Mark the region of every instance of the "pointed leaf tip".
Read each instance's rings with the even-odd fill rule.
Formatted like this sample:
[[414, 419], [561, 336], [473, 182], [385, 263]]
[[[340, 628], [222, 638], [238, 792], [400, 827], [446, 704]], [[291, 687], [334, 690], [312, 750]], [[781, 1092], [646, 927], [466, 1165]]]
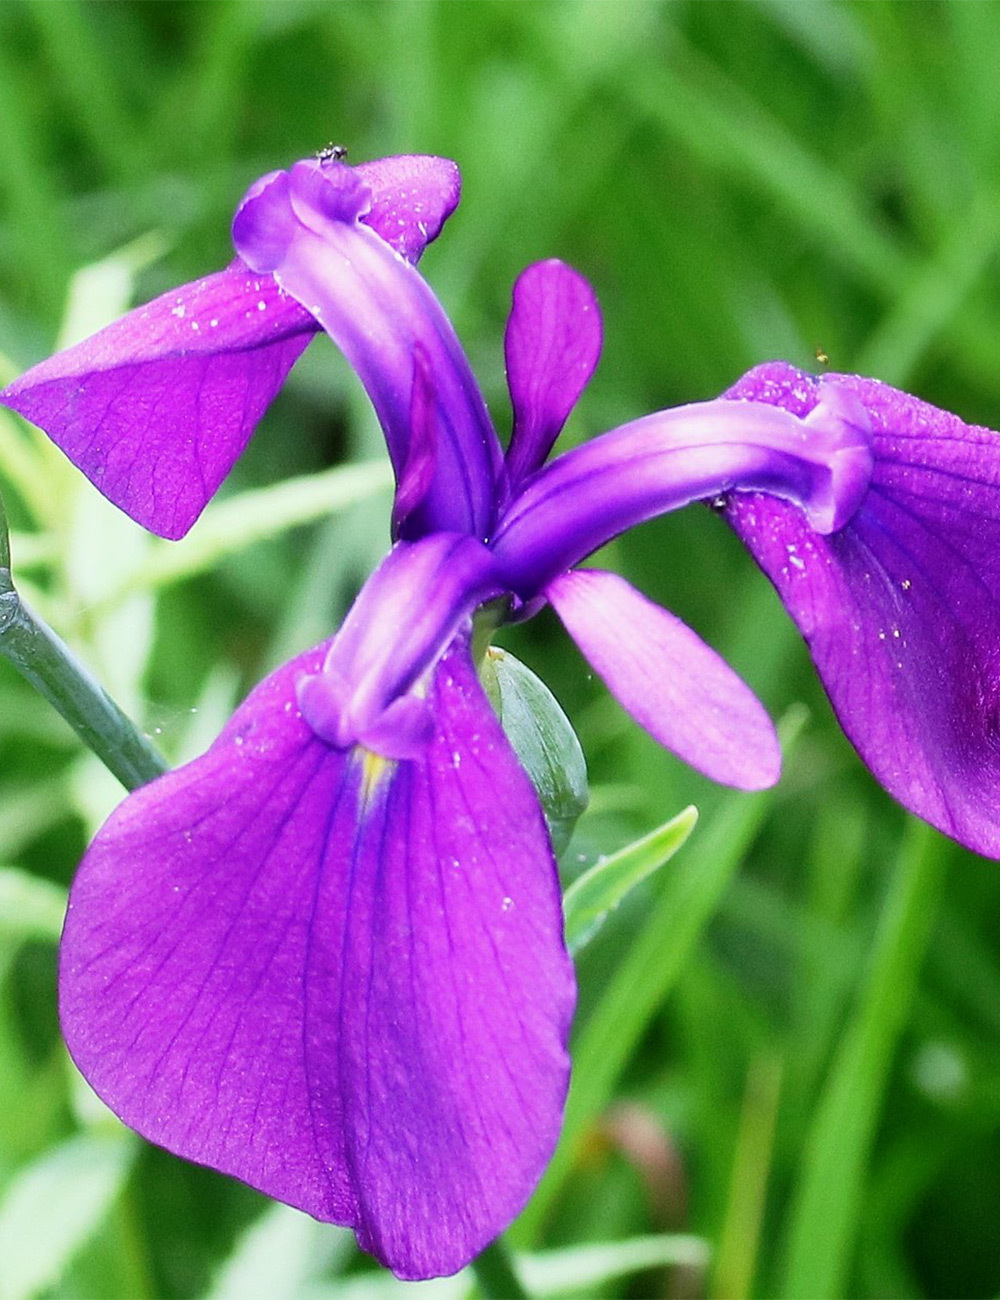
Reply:
[[574, 955], [593, 938], [606, 918], [634, 888], [669, 861], [688, 839], [698, 820], [698, 809], [691, 804], [674, 817], [650, 833], [600, 861], [571, 884], [563, 896], [567, 946]]
[[565, 714], [547, 686], [526, 666], [507, 651], [492, 646], [487, 653], [480, 671], [484, 686], [518, 759], [530, 778], [541, 803], [556, 856], [564, 851], [589, 800], [586, 763], [578, 738]]

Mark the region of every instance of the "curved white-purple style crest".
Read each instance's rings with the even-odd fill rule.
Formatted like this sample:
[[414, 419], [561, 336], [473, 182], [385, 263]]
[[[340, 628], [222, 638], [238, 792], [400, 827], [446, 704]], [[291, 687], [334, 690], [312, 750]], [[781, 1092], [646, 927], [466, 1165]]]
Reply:
[[[227, 268], [161, 296], [89, 338], [30, 369], [0, 392], [0, 401], [40, 426], [107, 498], [141, 524], [164, 537], [179, 538], [188, 531], [232, 467], [288, 373], [321, 325], [298, 301], [282, 293], [272, 275], [255, 273], [239, 258]], [[367, 195], [357, 222], [388, 254], [415, 261], [459, 202], [459, 175], [453, 162], [433, 157], [401, 156], [350, 168], [336, 163], [336, 173], [350, 177]], [[321, 174], [328, 170], [314, 160], [299, 165]]]

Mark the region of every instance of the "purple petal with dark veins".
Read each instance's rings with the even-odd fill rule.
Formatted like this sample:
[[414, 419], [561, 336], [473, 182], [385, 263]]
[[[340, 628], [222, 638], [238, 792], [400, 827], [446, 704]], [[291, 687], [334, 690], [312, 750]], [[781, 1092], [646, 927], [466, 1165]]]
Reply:
[[320, 322], [360, 376], [383, 427], [398, 480], [403, 477], [408, 462], [414, 349], [424, 347], [434, 379], [439, 437], [434, 478], [421, 503], [407, 518], [408, 537], [436, 530], [466, 532], [485, 540], [493, 530], [496, 486], [501, 470], [500, 447], [483, 399], [450, 322], [420, 274], [359, 221], [368, 206], [369, 196], [354, 171], [339, 163], [324, 165], [302, 163], [251, 188], [233, 222], [234, 242], [243, 259], [263, 273], [267, 271]]
[[180, 1155], [222, 1170], [321, 1219], [354, 1226], [360, 1242], [404, 1278], [426, 1277], [456, 1271], [507, 1225], [529, 1196], [556, 1142], [568, 1077], [566, 1041], [574, 997], [554, 865], [538, 802], [480, 688], [464, 641], [444, 657], [433, 683], [436, 734], [423, 760], [392, 764], [328, 748], [296, 714], [295, 680], [321, 666], [323, 646], [280, 669], [251, 695], [208, 754], [129, 796], [98, 833], [72, 888], [61, 958], [61, 1012], [69, 1050], [98, 1093], [132, 1128]]
[[[830, 377], [863, 404], [870, 419], [875, 460], [869, 491], [846, 527], [826, 537], [817, 535], [795, 509], [761, 495], [731, 498], [727, 518], [773, 582], [809, 647], [841, 725], [877, 778], [906, 807], [976, 851], [1000, 858], [1000, 434], [975, 426], [875, 380], [851, 376]], [[808, 414], [828, 381], [776, 362], [754, 369], [731, 390], [729, 396], [776, 403], [799, 414]]]
[[682, 621], [648, 600], [616, 574], [590, 569], [567, 573], [550, 584], [545, 593], [580, 649], [620, 703], [656, 740], [712, 780], [748, 791], [773, 786], [780, 774], [781, 755], [776, 733], [766, 711], [743, 680]]
[[297, 695], [304, 715], [317, 734], [339, 749], [360, 743], [389, 759], [415, 758], [425, 746], [431, 731], [432, 708], [422, 695], [428, 673], [478, 605], [502, 592], [492, 554], [486, 546], [465, 534], [435, 533], [414, 542], [399, 542], [365, 584], [335, 638], [319, 674], [302, 678]]
[[185, 534], [238, 458], [261, 416], [319, 326], [296, 302], [281, 294], [272, 277], [257, 275], [239, 261], [224, 270], [183, 286], [135, 310], [84, 341], [41, 362], [0, 392], [0, 401], [41, 427], [107, 498], [141, 524], [164, 537], [177, 538]]
[[872, 465], [865, 409], [851, 389], [826, 380], [816, 407], [804, 418], [762, 402], [717, 400], [669, 409], [630, 423], [566, 452], [529, 478], [504, 513], [492, 546], [511, 589], [527, 602], [559, 575], [616, 535], [645, 519], [733, 489], [766, 491], [795, 503], [813, 528], [826, 534], [842, 526], [863, 497]]
[[[241, 453], [254, 428], [296, 360], [320, 326], [296, 300], [280, 292], [272, 276], [254, 273], [239, 259], [227, 269], [177, 289], [132, 312], [95, 335], [33, 367], [0, 392], [0, 401], [43, 428], [104, 495], [145, 527], [174, 539], [186, 533]], [[347, 170], [364, 189], [368, 200], [361, 221], [408, 260], [415, 262], [457, 204], [460, 188], [458, 169], [449, 160], [417, 155], [381, 159]], [[257, 184], [265, 184], [284, 173], [272, 173]]]
[[507, 376], [514, 416], [513, 433], [505, 461], [511, 491], [544, 463], [569, 414], [589, 380], [599, 359], [602, 341], [602, 324], [596, 296], [585, 278], [557, 259], [531, 265], [516, 280], [505, 338]]

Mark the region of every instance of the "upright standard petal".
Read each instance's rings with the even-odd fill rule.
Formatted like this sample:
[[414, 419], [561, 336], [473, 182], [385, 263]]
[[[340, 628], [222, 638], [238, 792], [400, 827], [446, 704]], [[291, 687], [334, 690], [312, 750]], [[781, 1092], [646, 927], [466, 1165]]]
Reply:
[[420, 345], [428, 357], [438, 404], [438, 441], [434, 477], [420, 504], [406, 518], [407, 537], [438, 530], [466, 532], [485, 540], [492, 532], [496, 507], [495, 492], [502, 465], [499, 444], [478, 386], [452, 327], [436, 298], [418, 273], [360, 221], [370, 204], [370, 193], [354, 171], [337, 162], [326, 165], [300, 163], [257, 184], [248, 192], [233, 222], [233, 239], [241, 256], [259, 271], [272, 273], [279, 284], [320, 322], [360, 376], [382, 425], [398, 480], [403, 479], [409, 459], [414, 350]]
[[620, 703], [656, 740], [714, 781], [750, 791], [775, 784], [780, 774], [781, 753], [775, 730], [763, 706], [736, 673], [678, 618], [643, 597], [618, 575], [597, 570], [583, 570], [565, 574], [551, 583], [545, 592], [573, 639]]
[[433, 683], [436, 735], [422, 760], [391, 764], [323, 744], [296, 713], [295, 680], [320, 668], [324, 646], [282, 668], [252, 693], [208, 754], [129, 796], [95, 838], [73, 885], [61, 956], [61, 1012], [69, 1050], [96, 1090], [129, 1125], [176, 1153], [220, 1169], [324, 1220], [353, 1225], [361, 1243], [404, 1278], [452, 1273], [502, 1230], [527, 1199], [555, 1145], [568, 1078], [565, 1044], [574, 998], [572, 970], [562, 942], [560, 903], [552, 856], [538, 803], [480, 688], [464, 641], [442, 660]]
[[238, 261], [225, 270], [183, 286], [130, 313], [89, 338], [31, 368], [0, 393], [0, 401], [41, 427], [107, 498], [149, 530], [169, 538], [183, 537], [228, 473], [295, 361], [320, 327], [297, 303], [281, 294], [271, 276], [259, 276]]
[[761, 495], [732, 496], [725, 511], [730, 522], [770, 578], [808, 644], [841, 725], [875, 775], [903, 805], [976, 851], [1000, 858], [1000, 557], [1000, 437], [877, 381], [853, 376], [814, 377], [781, 362], [751, 370], [729, 393], [730, 397], [773, 403], [807, 416], [832, 380], [862, 403], [871, 423], [874, 464], [869, 491], [845, 528], [826, 536], [818, 535], [800, 513], [782, 502]]
[[523, 479], [544, 463], [566, 420], [597, 365], [602, 345], [602, 324], [596, 296], [586, 280], [563, 262], [551, 260], [529, 266], [516, 280], [505, 337], [505, 359], [514, 420], [512, 435], [506, 458], [508, 489], [515, 491]]
[[804, 418], [761, 401], [714, 401], [673, 408], [627, 424], [563, 454], [527, 480], [506, 510], [492, 546], [510, 587], [524, 600], [531, 600], [555, 578], [617, 534], [653, 516], [735, 489], [765, 491], [794, 503], [813, 528], [825, 533], [841, 527], [857, 506], [866, 489], [871, 468], [867, 414], [853, 392], [832, 381], [825, 386], [815, 407]]

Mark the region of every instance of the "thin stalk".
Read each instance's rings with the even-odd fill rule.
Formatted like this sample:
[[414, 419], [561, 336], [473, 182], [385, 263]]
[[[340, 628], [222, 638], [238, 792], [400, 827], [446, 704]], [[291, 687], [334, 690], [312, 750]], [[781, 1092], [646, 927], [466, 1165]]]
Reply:
[[165, 759], [116, 704], [61, 639], [20, 599], [11, 582], [9, 567], [0, 567], [0, 654], [7, 658], [24, 678], [62, 715], [87, 747], [92, 750], [129, 791], [158, 777], [169, 768]]
[[10, 566], [10, 548], [5, 512], [0, 498], [0, 653], [66, 720], [88, 748], [92, 750], [127, 789], [132, 790], [166, 772], [167, 761], [113, 701], [63, 641], [23, 601], [13, 585]]

